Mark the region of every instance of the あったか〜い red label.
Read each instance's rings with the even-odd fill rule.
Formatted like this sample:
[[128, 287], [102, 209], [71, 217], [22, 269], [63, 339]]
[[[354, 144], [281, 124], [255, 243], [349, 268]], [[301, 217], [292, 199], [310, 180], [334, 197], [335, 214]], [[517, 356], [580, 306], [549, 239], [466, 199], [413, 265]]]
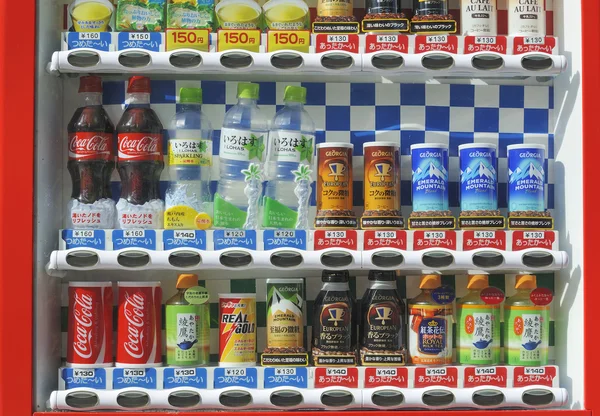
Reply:
[[512, 231], [512, 251], [518, 251], [531, 248], [540, 248], [552, 250], [556, 236], [554, 231]]
[[520, 387], [524, 387], [536, 385], [541, 385], [549, 387], [553, 387], [555, 376], [556, 378], [556, 368], [551, 366], [547, 366], [545, 367], [515, 367], [513, 377], [513, 387], [517, 388]]
[[343, 248], [351, 250], [357, 250], [357, 232], [354, 230], [334, 231], [320, 230], [316, 230], [314, 234], [314, 250], [321, 250], [331, 248]]
[[351, 53], [359, 53], [359, 38], [358, 34], [317, 34], [315, 47], [316, 53], [331, 51], [343, 51]]
[[413, 238], [413, 250], [421, 250], [431, 248], [444, 248], [452, 250], [456, 250], [457, 243], [456, 240], [456, 231], [414, 231]]
[[401, 388], [408, 388], [408, 369], [403, 367], [397, 368], [365, 368], [365, 378], [364, 382], [365, 388], [372, 388], [390, 386]]
[[158, 161], [163, 160], [163, 155], [162, 134], [138, 133], [120, 133], [118, 136], [118, 161]]
[[506, 388], [508, 383], [507, 371], [507, 367], [466, 367], [464, 371], [464, 387], [467, 388], [483, 386], [493, 386]]
[[365, 53], [369, 53], [383, 51], [394, 51], [402, 53], [408, 53], [409, 39], [407, 35], [391, 34], [367, 34], [365, 38], [366, 43], [365, 48]]
[[458, 37], [450, 35], [417, 35], [415, 38], [415, 53], [422, 53], [434, 51], [438, 51], [452, 53], [458, 53]]
[[502, 54], [506, 54], [507, 50], [507, 38], [503, 36], [466, 36], [464, 39], [464, 54], [470, 54], [480, 52], [493, 52]]
[[420, 367], [416, 367], [414, 374], [414, 388], [420, 388], [434, 386], [443, 386], [453, 388], [458, 388], [458, 371], [456, 367], [434, 367], [430, 368]]
[[68, 149], [69, 155], [69, 160], [112, 160], [113, 156], [113, 135], [108, 133], [90, 132], [78, 132], [69, 134], [69, 144]]
[[322, 388], [334, 386], [338, 386], [350, 388], [358, 388], [358, 369], [354, 367], [350, 368], [332, 368], [320, 367], [315, 369], [315, 379], [314, 383], [316, 388]]
[[371, 250], [379, 248], [389, 247], [404, 250], [406, 250], [407, 242], [406, 231], [402, 230], [384, 230], [380, 231], [368, 230], [364, 232], [364, 250]]
[[506, 250], [506, 232], [499, 230], [492, 231], [484, 230], [480, 231], [463, 231], [463, 250], [466, 251], [482, 248], [492, 248], [500, 250]]
[[516, 55], [532, 52], [540, 52], [550, 54], [552, 54], [554, 49], [556, 46], [556, 39], [551, 36], [544, 36], [541, 35], [537, 36], [515, 37], [513, 45], [513, 54]]

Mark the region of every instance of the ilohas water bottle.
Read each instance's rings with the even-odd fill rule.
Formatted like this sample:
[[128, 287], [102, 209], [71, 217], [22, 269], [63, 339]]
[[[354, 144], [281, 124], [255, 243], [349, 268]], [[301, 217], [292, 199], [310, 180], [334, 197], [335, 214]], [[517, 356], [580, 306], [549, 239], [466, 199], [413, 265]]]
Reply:
[[212, 196], [210, 192], [210, 171], [212, 164], [212, 136], [213, 132], [211, 124], [207, 117], [201, 112], [202, 92], [201, 88], [180, 88], [180, 98], [176, 113], [171, 122], [169, 130], [168, 153], [169, 173], [170, 181], [165, 197], [166, 208], [165, 212], [164, 223], [166, 229], [209, 229], [212, 224]]
[[259, 96], [259, 85], [252, 83], [239, 83], [237, 89], [238, 103], [227, 112], [221, 132], [219, 157], [220, 169], [220, 178], [214, 200], [214, 226], [218, 228], [239, 229], [257, 229], [259, 225], [259, 204], [262, 192], [263, 170], [264, 159], [266, 155], [265, 149], [268, 130], [268, 120], [262, 114], [257, 104]]
[[267, 171], [268, 179], [264, 200], [262, 224], [264, 228], [309, 229], [308, 213], [312, 179], [311, 175], [315, 138], [315, 126], [314, 122], [304, 107], [306, 100], [306, 89], [298, 86], [289, 86], [285, 88], [284, 100], [285, 106], [274, 117], [269, 134], [268, 157]]

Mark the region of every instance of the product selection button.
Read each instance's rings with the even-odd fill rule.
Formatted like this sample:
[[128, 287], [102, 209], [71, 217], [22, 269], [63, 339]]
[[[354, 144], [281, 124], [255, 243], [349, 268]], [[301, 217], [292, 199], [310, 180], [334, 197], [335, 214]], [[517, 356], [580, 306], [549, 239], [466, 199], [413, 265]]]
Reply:
[[127, 229], [125, 230], [114, 230], [112, 235], [113, 247], [116, 250], [135, 247], [144, 248], [151, 250], [156, 250], [156, 230]]
[[435, 386], [443, 386], [451, 388], [458, 388], [458, 369], [455, 367], [433, 367], [429, 368], [421, 367], [416, 367], [414, 374], [414, 388], [421, 388]]
[[155, 368], [115, 368], [113, 371], [113, 389], [120, 389], [130, 387], [138, 387], [150, 389], [157, 389], [157, 376]]
[[106, 389], [106, 370], [102, 368], [96, 369], [63, 368], [61, 371], [61, 377], [65, 384], [65, 389], [79, 388], [82, 387], [98, 389]]
[[207, 370], [204, 368], [175, 368], [169, 367], [164, 369], [163, 377], [164, 381], [164, 388], [167, 389], [178, 387], [191, 387], [203, 389], [207, 389]]
[[260, 51], [260, 46], [261, 34], [260, 30], [244, 30], [222, 29], [218, 31], [217, 38], [217, 51], [221, 52], [234, 49], [240, 49], [257, 53]]
[[408, 369], [404, 367], [399, 367], [395, 368], [366, 368], [365, 373], [364, 388], [373, 388], [391, 386], [401, 388], [408, 388]]
[[505, 367], [466, 367], [464, 371], [464, 387], [467, 388], [483, 386], [494, 386], [504, 388], [506, 388], [508, 383], [507, 368]]
[[83, 247], [104, 250], [106, 249], [106, 234], [104, 230], [77, 230], [67, 229], [62, 231], [62, 238], [65, 243], [65, 248], [70, 249]]
[[267, 34], [267, 52], [274, 52], [284, 50], [292, 50], [308, 54], [310, 46], [310, 31], [306, 30], [283, 31], [281, 30], [269, 30]]
[[203, 230], [165, 230], [163, 234], [164, 249], [168, 250], [185, 247], [193, 248], [201, 250], [206, 250], [206, 232]]
[[354, 367], [348, 368], [332, 368], [320, 367], [315, 369], [314, 377], [315, 388], [322, 388], [334, 386], [338, 386], [350, 388], [358, 388], [358, 369]]
[[217, 389], [235, 386], [250, 388], [258, 388], [258, 383], [257, 368], [215, 368], [214, 373], [214, 388]]
[[291, 367], [273, 368], [269, 367], [264, 369], [264, 388], [270, 388], [283, 387], [287, 386], [301, 388], [308, 388], [308, 370], [304, 367]]

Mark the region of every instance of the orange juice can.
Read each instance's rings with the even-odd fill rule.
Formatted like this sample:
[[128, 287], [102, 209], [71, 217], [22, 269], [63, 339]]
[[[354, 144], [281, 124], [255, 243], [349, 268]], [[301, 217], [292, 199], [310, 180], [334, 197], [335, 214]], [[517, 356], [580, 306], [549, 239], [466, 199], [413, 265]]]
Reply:
[[315, 220], [315, 228], [326, 229], [352, 229], [357, 228], [357, 219], [352, 210], [353, 206], [353, 174], [352, 165], [353, 145], [349, 143], [332, 143], [317, 143], [317, 193], [316, 197], [317, 205], [317, 212]]
[[256, 294], [219, 294], [219, 366], [224, 367], [235, 367], [252, 366], [256, 365]]

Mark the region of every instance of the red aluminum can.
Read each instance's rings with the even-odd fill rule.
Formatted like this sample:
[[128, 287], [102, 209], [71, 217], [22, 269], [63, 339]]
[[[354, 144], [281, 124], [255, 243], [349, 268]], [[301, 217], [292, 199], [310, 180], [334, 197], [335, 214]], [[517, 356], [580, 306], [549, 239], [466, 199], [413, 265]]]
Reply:
[[161, 315], [162, 293], [160, 282], [118, 282], [119, 297], [118, 306], [118, 325], [117, 344], [116, 367], [147, 367], [158, 366], [162, 365], [161, 352]]
[[113, 301], [112, 282], [70, 282], [68, 290], [69, 300], [67, 357], [67, 366], [81, 368], [108, 367], [113, 365], [113, 353], [112, 344], [113, 334], [112, 315]]

